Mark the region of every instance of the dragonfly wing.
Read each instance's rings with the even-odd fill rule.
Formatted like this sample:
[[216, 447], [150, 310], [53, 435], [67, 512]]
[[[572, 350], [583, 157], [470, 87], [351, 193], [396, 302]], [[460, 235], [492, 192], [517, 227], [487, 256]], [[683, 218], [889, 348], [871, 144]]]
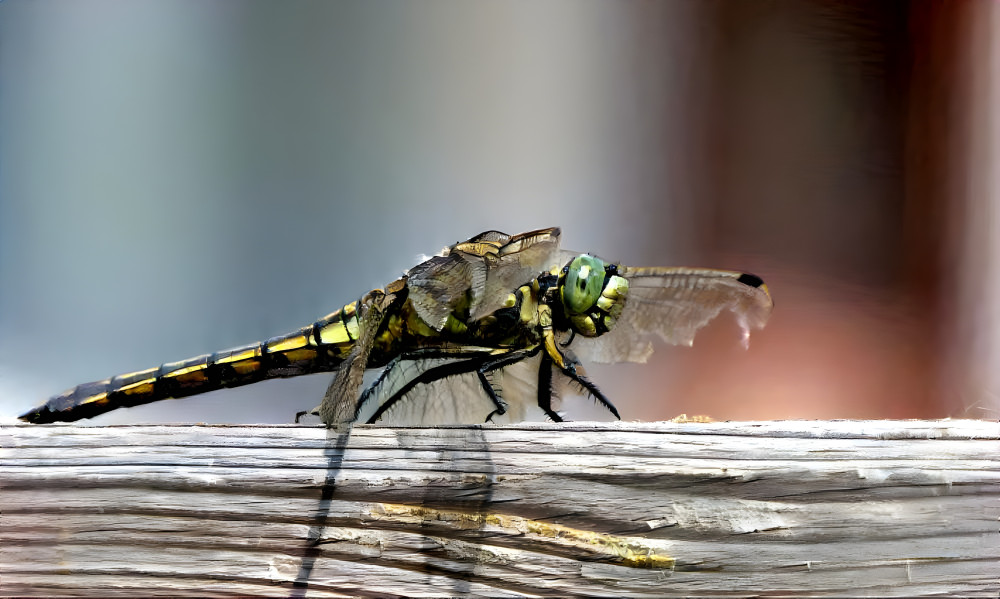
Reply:
[[[487, 416], [494, 408], [493, 403], [486, 395], [475, 373], [466, 373], [431, 381], [414, 387], [401, 398], [390, 405], [377, 419], [378, 424], [428, 426], [448, 424], [482, 424]], [[401, 376], [417, 376], [422, 372], [436, 367], [435, 361], [419, 361], [406, 364]]]
[[498, 231], [488, 231], [446, 249], [441, 255], [432, 257], [411, 269], [407, 274], [410, 298], [420, 318], [439, 331], [444, 327], [449, 315], [456, 311], [468, 310], [470, 318], [474, 320], [493, 312], [502, 307], [510, 293], [542, 272], [556, 265], [559, 258], [558, 247], [560, 232], [559, 228], [548, 228], [512, 236]]
[[421, 319], [436, 330], [441, 330], [452, 312], [459, 309], [462, 304], [469, 301], [468, 294], [471, 289], [483, 288], [486, 272], [485, 266], [459, 253], [450, 253], [442, 256], [435, 256], [410, 269], [407, 274], [407, 285], [409, 289], [409, 299]]
[[353, 348], [339, 368], [334, 379], [329, 386], [318, 409], [321, 420], [328, 426], [334, 426], [353, 421], [356, 403], [374, 341], [388, 309], [395, 298], [395, 294], [373, 291], [359, 302], [358, 312], [359, 316], [359, 337]]
[[[463, 349], [450, 356], [441, 354], [425, 358], [401, 359], [391, 364], [364, 394], [364, 402], [359, 411], [357, 421], [394, 425], [400, 424], [425, 426], [448, 424], [481, 424], [496, 407], [485, 392], [476, 372], [480, 366], [494, 356], [488, 348], [478, 352]], [[507, 414], [492, 417], [494, 423], [517, 422], [528, 419], [539, 420], [544, 418], [537, 406], [538, 355], [485, 374], [493, 389], [507, 404]]]
[[[540, 368], [545, 357], [540, 351], [538, 354], [502, 368], [492, 374], [491, 384], [507, 405], [507, 412], [503, 415], [494, 415], [490, 420], [495, 424], [515, 423], [526, 421], [551, 421], [539, 404], [542, 384], [549, 387], [549, 407], [557, 412], [564, 407], [563, 398], [577, 396], [590, 396], [589, 392], [550, 364], [549, 374], [546, 378], [540, 377]], [[448, 405], [437, 408], [430, 413], [447, 414], [450, 419], [445, 422], [425, 422], [425, 424], [479, 424], [494, 407], [484, 394], [474, 375], [463, 375], [455, 378], [450, 388], [443, 385], [436, 390], [426, 389], [419, 394], [419, 401], [429, 406], [437, 406], [443, 401], [459, 399], [469, 401], [461, 406]], [[585, 368], [576, 363], [576, 372], [585, 376]], [[407, 398], [412, 401], [418, 399], [418, 394]], [[574, 355], [568, 350], [564, 350], [568, 356]], [[449, 395], [455, 392], [459, 395]]]
[[448, 356], [447, 352], [432, 352], [426, 357], [402, 357], [390, 363], [375, 382], [365, 391], [358, 409], [357, 421], [394, 425], [478, 424], [483, 422], [493, 408], [493, 404], [484, 392], [476, 372], [480, 365], [489, 358], [489, 350], [477, 351], [462, 350]]
[[572, 346], [581, 357], [597, 362], [645, 362], [652, 352], [651, 335], [657, 336], [668, 343], [678, 345], [692, 345], [697, 331], [725, 310], [733, 312], [743, 332], [743, 344], [747, 345], [751, 330], [763, 328], [774, 305], [766, 285], [757, 276], [731, 271], [678, 267], [623, 267], [619, 271], [629, 282], [628, 296], [621, 315], [612, 329], [601, 337], [577, 339]]
[[560, 253], [559, 248], [560, 228], [548, 228], [512, 236], [498, 249], [495, 261], [484, 257], [483, 262], [487, 267], [485, 282], [481, 292], [474, 296], [470, 312], [471, 319], [475, 320], [491, 313], [503, 307], [508, 295], [543, 272], [560, 265]]

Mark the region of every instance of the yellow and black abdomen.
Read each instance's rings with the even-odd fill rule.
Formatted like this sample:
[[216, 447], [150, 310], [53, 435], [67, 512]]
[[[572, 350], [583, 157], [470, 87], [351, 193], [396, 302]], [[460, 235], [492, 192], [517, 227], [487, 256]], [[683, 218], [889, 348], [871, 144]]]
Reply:
[[68, 422], [93, 417], [118, 408], [135, 406], [170, 398], [180, 398], [224, 388], [236, 387], [274, 378], [283, 378], [336, 370], [353, 347], [358, 336], [359, 326], [356, 311], [357, 302], [353, 302], [311, 325], [289, 334], [245, 346], [201, 356], [74, 387], [20, 416], [21, 420], [38, 424], [62, 421]]

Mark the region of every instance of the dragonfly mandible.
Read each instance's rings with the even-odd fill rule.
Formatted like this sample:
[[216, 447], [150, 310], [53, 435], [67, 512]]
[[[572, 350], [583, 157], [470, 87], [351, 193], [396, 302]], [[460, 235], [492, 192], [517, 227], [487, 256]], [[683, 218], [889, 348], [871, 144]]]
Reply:
[[[564, 385], [576, 387], [619, 418], [616, 407], [584, 373], [582, 359], [603, 362], [644, 362], [652, 352], [651, 338], [658, 337], [671, 344], [692, 344], [696, 331], [725, 310], [733, 311], [747, 341], [750, 331], [764, 327], [773, 305], [767, 286], [755, 275], [732, 271], [678, 267], [631, 267], [559, 249], [560, 229], [549, 228], [513, 235], [491, 230], [453, 245], [407, 271], [401, 278], [294, 332], [260, 342], [76, 386], [20, 416], [26, 422], [45, 423], [90, 418], [112, 410], [280, 378], [331, 371], [336, 373], [320, 405], [311, 411], [331, 426], [354, 421], [379, 422], [404, 405], [413, 424], [441, 423], [420, 406], [435, 394], [456, 405], [467, 401], [449, 381], [472, 379], [476, 383], [462, 392], [480, 393], [488, 407], [477, 418], [480, 423], [508, 413], [502, 374], [530, 362], [536, 404], [552, 421], [563, 421], [553, 404]], [[382, 368], [380, 375], [362, 392], [365, 371]]]

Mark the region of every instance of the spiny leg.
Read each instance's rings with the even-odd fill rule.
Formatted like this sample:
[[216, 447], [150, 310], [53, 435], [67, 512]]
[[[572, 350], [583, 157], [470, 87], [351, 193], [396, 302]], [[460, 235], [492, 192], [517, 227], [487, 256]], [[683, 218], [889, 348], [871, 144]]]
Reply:
[[400, 365], [400, 364], [407, 356], [401, 355], [393, 359], [388, 363], [380, 374], [362, 393], [357, 402], [355, 407], [354, 420], [357, 421], [363, 408], [375, 393], [381, 386], [394, 372]]
[[617, 410], [611, 402], [597, 387], [597, 386], [583, 375], [578, 373], [576, 367], [579, 363], [576, 359], [567, 362], [566, 367], [561, 369], [561, 372], [577, 383], [587, 392], [614, 415], [619, 420], [621, 419]]
[[488, 415], [485, 421], [490, 422], [495, 415], [502, 415], [506, 413], [508, 406], [498, 394], [488, 379], [486, 374], [495, 370], [509, 366], [527, 358], [533, 356], [539, 352], [540, 345], [530, 349], [516, 350], [496, 357], [483, 363], [478, 370], [477, 374], [484, 389], [496, 407], [496, 409]]
[[453, 351], [433, 349], [425, 349], [407, 353], [394, 359], [376, 381], [366, 389], [358, 403], [356, 418], [360, 413], [361, 409], [377, 392], [380, 385], [391, 376], [389, 370], [398, 368], [403, 361], [415, 361], [424, 359], [447, 358], [454, 358], [455, 361], [425, 370], [402, 386], [383, 402], [372, 416], [367, 419], [366, 424], [374, 424], [390, 409], [418, 385], [431, 383], [448, 377], [477, 371], [490, 354], [483, 352]]
[[552, 400], [552, 361], [548, 354], [543, 352], [540, 361], [538, 376], [537, 391], [538, 405], [549, 418], [554, 422], [562, 422], [563, 418], [556, 412], [552, 410], [551, 404]]
[[[617, 410], [607, 397], [590, 381], [584, 376], [576, 371], [581, 362], [569, 351], [560, 351], [557, 346], [553, 330], [551, 308], [544, 304], [539, 307], [539, 321], [542, 331], [543, 344], [547, 358], [559, 368], [562, 373], [577, 383], [616, 417], [620, 421], [620, 416]], [[543, 398], [540, 394], [540, 405]], [[572, 341], [574, 334], [567, 343]]]

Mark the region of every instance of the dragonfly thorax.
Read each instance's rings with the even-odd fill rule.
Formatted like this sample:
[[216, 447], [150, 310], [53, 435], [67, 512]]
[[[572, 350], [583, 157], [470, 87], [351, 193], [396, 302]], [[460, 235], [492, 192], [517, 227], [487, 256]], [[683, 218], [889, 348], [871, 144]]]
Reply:
[[622, 312], [628, 292], [628, 280], [618, 275], [618, 264], [608, 264], [596, 257], [583, 253], [574, 259], [564, 267], [558, 283], [560, 296], [566, 317], [575, 332], [586, 337], [596, 337], [611, 329]]

